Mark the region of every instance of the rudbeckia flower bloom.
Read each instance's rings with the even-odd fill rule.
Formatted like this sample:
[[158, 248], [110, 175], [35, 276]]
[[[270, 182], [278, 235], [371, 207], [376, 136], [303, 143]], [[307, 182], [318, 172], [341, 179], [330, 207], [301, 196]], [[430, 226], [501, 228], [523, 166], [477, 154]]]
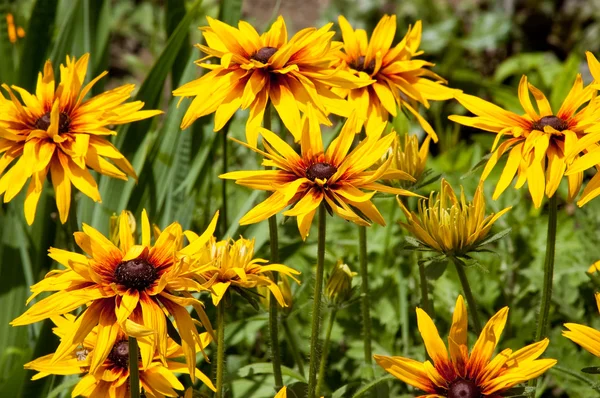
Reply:
[[384, 15], [373, 32], [370, 40], [367, 39], [367, 33], [361, 29], [354, 30], [346, 19], [342, 16], [338, 18], [343, 40], [343, 51], [337, 51], [340, 64], [362, 79], [372, 79], [372, 83], [362, 88], [346, 88], [333, 90], [346, 97], [359, 113], [359, 120], [366, 121], [367, 135], [376, 129], [379, 125], [388, 121], [389, 115], [396, 116], [398, 107], [403, 107], [413, 114], [425, 131], [437, 142], [437, 136], [430, 124], [418, 113], [419, 103], [429, 109], [429, 100], [446, 100], [453, 97], [455, 90], [443, 86], [445, 80], [427, 68], [434, 64], [416, 58], [424, 52], [418, 50], [421, 40], [422, 26], [419, 20], [413, 27], [409, 27], [405, 36], [396, 46], [392, 47], [396, 31], [396, 16]]
[[419, 200], [418, 213], [409, 211], [399, 199], [398, 203], [407, 218], [407, 223], [401, 223], [418, 241], [422, 245], [429, 250], [448, 255], [457, 256], [463, 255], [473, 250], [485, 242], [488, 234], [493, 224], [511, 208], [506, 208], [495, 214], [486, 215], [486, 209], [483, 188], [483, 184], [479, 184], [472, 202], [467, 202], [464, 192], [461, 186], [461, 195], [459, 200], [449, 183], [443, 179], [441, 183], [441, 191], [437, 194], [431, 192], [429, 199]]
[[[564, 326], [569, 330], [563, 331], [563, 336], [571, 340], [592, 354], [599, 358], [600, 358], [600, 331], [584, 325], [570, 323], [566, 323]], [[600, 313], [600, 293], [596, 293], [595, 295], [597, 307]]]
[[[56, 195], [56, 202], [61, 222], [65, 223], [68, 217], [71, 199], [71, 185], [95, 201], [101, 200], [97, 184], [88, 169], [92, 169], [101, 174], [125, 180], [130, 176], [136, 178], [136, 174], [128, 160], [104, 137], [117, 134], [107, 127], [145, 119], [163, 113], [157, 110], [140, 111], [144, 104], [140, 101], [125, 103], [134, 89], [134, 84], [121, 86], [91, 98], [84, 99], [95, 83], [108, 73], [104, 72], [84, 86], [89, 54], [85, 54], [78, 60], [67, 56], [66, 65], [60, 65], [60, 82], [57, 87], [51, 61], [46, 62], [43, 73], [39, 73], [35, 95], [21, 88], [2, 86], [9, 93], [10, 101], [0, 94], [0, 154], [0, 194], [4, 194], [4, 203], [9, 202], [19, 193], [27, 181], [32, 178], [27, 190], [24, 209], [27, 224], [33, 224], [36, 209], [46, 177], [49, 172]], [[14, 95], [13, 90], [20, 94], [23, 103]], [[12, 164], [8, 171], [3, 172]]]
[[[353, 88], [370, 83], [370, 78], [359, 79], [345, 70], [330, 68], [336, 59], [332, 51], [340, 45], [330, 42], [335, 32], [331, 31], [332, 23], [320, 28], [306, 28], [297, 33], [289, 40], [284, 20], [281, 15], [266, 33], [261, 35], [248, 23], [241, 20], [236, 28], [207, 16], [209, 26], [201, 29], [207, 45], [198, 45], [199, 49], [208, 55], [196, 63], [210, 71], [199, 79], [188, 83], [172, 92], [176, 96], [190, 96], [194, 98], [182, 121], [181, 128], [186, 128], [199, 117], [215, 112], [214, 132], [221, 130], [238, 109], [250, 109], [246, 127], [247, 142], [252, 146], [256, 145], [258, 135], [256, 129], [262, 125], [266, 106], [271, 102], [288, 130], [299, 140], [300, 112], [304, 112], [306, 105], [310, 103], [316, 110], [321, 123], [332, 125], [327, 116], [330, 112], [349, 117], [347, 102], [331, 92], [330, 87]], [[219, 58], [217, 63], [203, 63], [207, 58]]]
[[83, 224], [83, 232], [74, 233], [76, 243], [86, 255], [53, 248], [49, 249], [49, 256], [67, 269], [50, 271], [43, 280], [31, 287], [33, 293], [28, 302], [41, 293], [55, 291], [52, 295], [37, 302], [22, 315], [10, 323], [14, 326], [26, 325], [51, 317], [65, 314], [87, 305], [75, 323], [72, 332], [62, 340], [51, 361], [56, 362], [68, 355], [78, 346], [94, 327], [98, 326], [98, 341], [90, 366], [90, 373], [94, 373], [108, 357], [116, 341], [119, 327], [131, 336], [143, 338], [149, 331], [152, 335], [147, 344], [140, 340], [140, 352], [145, 367], [149, 366], [156, 351], [165, 358], [167, 354], [167, 313], [173, 317], [181, 338], [183, 348], [192, 377], [196, 359], [196, 345], [201, 345], [200, 336], [186, 307], [190, 305], [196, 310], [204, 327], [212, 333], [212, 328], [200, 302], [192, 297], [189, 291], [205, 290], [188, 271], [189, 265], [184, 259], [205, 245], [214, 232], [218, 214], [213, 219], [206, 231], [191, 244], [178, 251], [183, 238], [182, 227], [176, 222], [164, 229], [152, 246], [149, 220], [144, 210], [142, 214], [141, 244], [135, 245], [127, 214], [124, 210], [120, 217], [118, 247], [89, 225]]
[[374, 355], [377, 364], [397, 378], [425, 392], [421, 397], [436, 398], [440, 397], [457, 398], [498, 398], [505, 391], [516, 385], [539, 376], [557, 363], [556, 359], [538, 359], [548, 346], [549, 340], [545, 339], [513, 352], [511, 349], [505, 349], [493, 358], [492, 357], [507, 320], [508, 307], [501, 309], [487, 323], [469, 355], [467, 343], [467, 311], [462, 296], [458, 296], [448, 339], [448, 351], [431, 318], [422, 309], [416, 308], [418, 327], [431, 361], [420, 362], [409, 358]]
[[429, 148], [431, 137], [427, 135], [420, 147], [418, 137], [414, 135], [405, 134], [403, 139], [398, 139], [386, 155], [392, 158], [390, 169], [395, 169], [405, 172], [413, 178], [416, 182], [406, 181], [401, 181], [401, 185], [407, 188], [423, 181], [419, 181], [424, 174], [427, 160], [429, 153]]
[[[519, 189], [527, 182], [535, 207], [541, 206], [544, 195], [549, 198], [554, 195], [563, 177], [568, 176], [568, 200], [573, 200], [579, 192], [582, 182], [584, 170], [600, 163], [597, 157], [596, 144], [600, 139], [600, 103], [596, 98], [596, 90], [592, 84], [584, 88], [581, 74], [577, 76], [572, 88], [558, 111], [554, 113], [549, 102], [543, 93], [528, 82], [527, 77], [523, 76], [519, 84], [518, 95], [525, 114], [519, 115], [501, 108], [477, 97], [465, 94], [459, 94], [455, 97], [463, 106], [477, 116], [471, 117], [452, 115], [450, 119], [461, 124], [492, 132], [497, 134], [490, 157], [480, 179], [485, 180], [503, 154], [508, 152], [508, 158], [493, 195], [495, 201], [511, 183], [517, 174], [515, 188]], [[593, 197], [592, 192], [600, 183], [600, 177], [587, 187], [578, 203], [580, 207]], [[533, 93], [537, 106], [537, 111], [533, 106], [529, 93]], [[498, 145], [503, 137], [508, 138]], [[595, 153], [586, 157], [585, 153]]]
[[[90, 364], [96, 352], [96, 348], [98, 344], [98, 327], [94, 327], [80, 345], [69, 352], [67, 356], [57, 362], [53, 362], [53, 354], [46, 355], [25, 364], [25, 368], [40, 372], [33, 376], [31, 380], [37, 380], [50, 375], [74, 375], [85, 374], [72, 391], [72, 397], [81, 396], [93, 398], [102, 398], [106, 397], [125, 398], [130, 397], [129, 386], [129, 349], [128, 338], [122, 331], [118, 330], [116, 340], [108, 356], [94, 372], [90, 372]], [[165, 362], [160, 355], [155, 354], [147, 367], [140, 361], [139, 366], [140, 387], [146, 397], [152, 398], [169, 397], [178, 397], [176, 390], [183, 391], [184, 387], [177, 378], [178, 374], [189, 374], [189, 370], [185, 364], [176, 360], [184, 356], [181, 346], [177, 345], [172, 339], [168, 338], [166, 344], [167, 348]], [[76, 317], [70, 313], [65, 316], [56, 316], [51, 319], [57, 326], [52, 330], [61, 339], [68, 338], [76, 328]], [[215, 387], [209, 378], [195, 367], [194, 372], [196, 377], [214, 391]], [[207, 332], [200, 335], [203, 349], [210, 343], [211, 339]]]
[[[205, 249], [191, 255], [198, 267], [192, 266], [192, 270], [202, 282], [204, 286], [210, 289], [213, 303], [216, 307], [230, 287], [249, 289], [264, 286], [269, 289], [282, 307], [286, 307], [287, 303], [280, 288], [268, 275], [272, 272], [278, 272], [291, 278], [298, 283], [301, 283], [293, 276], [301, 273], [282, 264], [268, 264], [267, 260], [254, 257], [254, 239], [250, 240], [242, 238], [235, 240], [227, 240], [217, 241], [213, 236]], [[197, 236], [193, 233], [186, 230], [186, 235], [192, 243], [196, 243]]]
[[346, 121], [338, 137], [333, 140], [325, 152], [323, 145], [319, 123], [315, 118], [310, 116], [310, 108], [303, 119], [303, 127], [300, 154], [275, 134], [265, 129], [261, 129], [265, 151], [243, 144], [264, 157], [263, 166], [273, 166], [275, 170], [240, 171], [224, 174], [219, 177], [236, 180], [237, 184], [260, 190], [275, 191], [271, 196], [248, 212], [240, 221], [241, 225], [255, 223], [269, 218], [288, 206], [293, 205], [284, 215], [297, 217], [297, 223], [302, 238], [306, 239], [317, 208], [322, 202], [329, 212], [360, 225], [369, 226], [372, 221], [385, 226], [385, 220], [370, 200], [376, 192], [384, 192], [401, 195], [418, 196], [408, 191], [392, 187], [376, 182], [382, 179], [400, 179], [413, 180], [408, 174], [397, 170], [388, 170], [391, 158], [374, 170], [369, 170], [384, 154], [390, 148], [397, 135], [391, 134], [381, 137], [385, 125], [378, 131], [368, 136], [349, 153], [350, 148], [354, 139], [357, 120], [355, 113]]

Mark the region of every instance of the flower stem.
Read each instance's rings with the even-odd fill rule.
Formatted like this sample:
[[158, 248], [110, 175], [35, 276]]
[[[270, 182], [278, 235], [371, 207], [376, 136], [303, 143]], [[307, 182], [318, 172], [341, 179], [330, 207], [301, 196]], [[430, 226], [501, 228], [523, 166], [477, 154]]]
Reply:
[[[228, 215], [227, 208], [228, 210], [227, 197], [227, 179], [221, 179], [222, 201], [221, 219], [223, 234], [227, 231], [228, 225]], [[228, 169], [228, 142], [227, 138], [229, 130], [230, 122], [228, 122], [224, 127], [222, 133], [222, 172], [223, 174], [227, 173]]]
[[130, 393], [130, 398], [140, 398], [139, 366], [138, 365], [138, 347], [137, 342], [135, 338], [130, 336], [128, 339], [129, 359], [129, 371]]
[[334, 308], [331, 313], [329, 319], [326, 335], [323, 347], [318, 376], [317, 382], [316, 393], [316, 397], [321, 397], [320, 392], [322, 388], [325, 375], [325, 371], [329, 348], [332, 330], [335, 320], [337, 313], [337, 308]]
[[305, 376], [304, 365], [303, 360], [298, 350], [298, 345], [295, 336], [292, 332], [290, 328], [289, 323], [285, 317], [282, 322], [291, 353], [295, 363], [298, 367], [299, 373], [303, 376]]
[[421, 305], [423, 310], [431, 317], [433, 317], [433, 311], [431, 307], [431, 303], [429, 299], [428, 292], [428, 288], [426, 275], [425, 270], [425, 266], [417, 259], [418, 266], [420, 279], [421, 299]]
[[[278, 323], [278, 303], [274, 296], [271, 294], [269, 298], [269, 326], [273, 371], [275, 383], [275, 387], [278, 392], [283, 386], [283, 382], [281, 368], [281, 364], [279, 344]], [[271, 262], [273, 264], [279, 263], [278, 242], [278, 236], [276, 216], [273, 216], [268, 219], [270, 238]], [[272, 279], [276, 286], [279, 279], [277, 273], [273, 273]]]
[[[547, 336], [547, 332], [549, 320], [549, 312], [551, 301], [554, 267], [555, 247], [557, 226], [558, 198], [556, 192], [549, 200], [549, 214], [547, 232], [546, 251], [545, 255], [543, 288], [538, 321], [535, 338], [537, 342]], [[529, 386], [536, 387], [537, 383], [537, 378], [529, 381]]]
[[449, 257], [454, 264], [458, 275], [467, 301], [469, 312], [471, 315], [473, 321], [476, 334], [478, 335], [482, 332], [482, 328], [477, 309], [477, 306], [469, 284], [465, 270], [465, 264], [459, 259], [453, 256]]
[[549, 320], [549, 312], [551, 301], [553, 276], [554, 266], [555, 248], [557, 225], [557, 217], [558, 201], [556, 193], [549, 199], [549, 213], [547, 239], [544, 267], [544, 276], [542, 296], [536, 333], [536, 341], [540, 341], [547, 336], [547, 331]]
[[600, 385], [597, 383], [585, 377], [578, 372], [573, 371], [567, 368], [561, 366], [555, 365], [549, 370], [559, 373], [563, 373], [588, 385], [594, 390], [600, 394]]
[[224, 328], [224, 310], [225, 306], [224, 302], [220, 302], [217, 306], [217, 357], [216, 394], [216, 398], [221, 398], [224, 396], [223, 389], [224, 369], [225, 365], [224, 360], [225, 349]]
[[319, 335], [320, 325], [320, 314], [322, 295], [324, 267], [325, 242], [326, 224], [326, 210], [323, 204], [319, 208], [317, 262], [317, 266], [315, 278], [315, 282], [312, 315], [311, 341], [310, 350], [309, 377], [308, 388], [308, 398], [316, 398], [316, 379], [319, 361], [318, 354]]
[[364, 360], [367, 365], [371, 365], [372, 361], [371, 332], [370, 301], [370, 295], [368, 281], [369, 280], [368, 273], [367, 243], [365, 226], [359, 226], [359, 256], [360, 270], [362, 282], [361, 287], [361, 296], [362, 294], [361, 306], [363, 326], [363, 338]]

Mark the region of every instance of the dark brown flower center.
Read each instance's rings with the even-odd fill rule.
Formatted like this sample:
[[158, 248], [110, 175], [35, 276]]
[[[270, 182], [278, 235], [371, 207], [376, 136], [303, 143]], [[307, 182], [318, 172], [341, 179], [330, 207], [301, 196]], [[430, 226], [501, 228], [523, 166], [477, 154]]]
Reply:
[[316, 179], [326, 180], [330, 178], [337, 171], [336, 167], [328, 163], [320, 162], [322, 163], [316, 163], [310, 166], [306, 171], [306, 177], [312, 181]]
[[156, 269], [152, 264], [143, 259], [136, 259], [123, 262], [118, 265], [114, 273], [117, 283], [121, 284], [128, 288], [136, 289], [140, 291], [145, 289], [151, 286], [158, 276]]
[[273, 54], [275, 54], [278, 50], [277, 48], [273, 47], [264, 47], [259, 50], [253, 55], [250, 58], [258, 61], [262, 63], [267, 63]]
[[[38, 119], [35, 124], [35, 128], [38, 129], [47, 131], [50, 126], [51, 122], [51, 116], [50, 112], [46, 112], [43, 116]], [[60, 134], [69, 132], [70, 125], [71, 121], [69, 117], [66, 113], [61, 112], [59, 116], [59, 132]]]
[[365, 65], [365, 56], [359, 56], [359, 58], [349, 65], [353, 68], [358, 71], [363, 71], [369, 74], [369, 75], [373, 74], [375, 67], [375, 59], [370, 60], [372, 61], [367, 65]]
[[129, 363], [129, 347], [128, 340], [123, 340], [116, 343], [115, 344], [112, 349], [107, 358], [113, 362], [115, 366], [124, 369], [128, 369]]
[[568, 123], [562, 119], [552, 115], [553, 116], [546, 116], [542, 117], [539, 121], [533, 122], [532, 127], [534, 130], [538, 130], [543, 132], [545, 126], [550, 126], [558, 131], [562, 131], [568, 129]]
[[476, 385], [474, 381], [462, 379], [456, 379], [450, 386], [448, 390], [448, 398], [481, 398], [481, 393], [480, 388]]

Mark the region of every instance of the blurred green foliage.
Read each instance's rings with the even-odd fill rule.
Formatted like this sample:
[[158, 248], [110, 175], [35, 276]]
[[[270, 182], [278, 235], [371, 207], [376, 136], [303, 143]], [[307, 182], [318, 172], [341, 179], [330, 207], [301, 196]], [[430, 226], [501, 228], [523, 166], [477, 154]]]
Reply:
[[[202, 41], [196, 26], [204, 26], [206, 14], [234, 23], [240, 16], [241, 0], [227, 1], [221, 10], [218, 2], [173, 1], [93, 0], [0, 0], [0, 81], [31, 89], [45, 58], [57, 66], [67, 55], [92, 54], [88, 79], [107, 69], [110, 74], [94, 90], [104, 90], [129, 81], [137, 84], [136, 98], [166, 111], [164, 116], [122, 128], [115, 142], [129, 158], [140, 176], [138, 184], [99, 178], [103, 203], [97, 204], [83, 196], [77, 196], [79, 226], [83, 221], [107, 233], [110, 214], [127, 208], [138, 215], [144, 207], [160, 228], [176, 220], [189, 229], [200, 231], [221, 204], [219, 175], [222, 151], [212, 127], [212, 117], [205, 117], [183, 132], [178, 128], [189, 101], [177, 104], [169, 90], [196, 77], [202, 72], [192, 62], [200, 56], [192, 44]], [[423, 20], [423, 56], [436, 64], [434, 70], [448, 80], [450, 86], [488, 99], [508, 109], [521, 112], [515, 89], [522, 74], [549, 95], [552, 105], [558, 107], [579, 72], [587, 83], [591, 79], [584, 63], [584, 51], [599, 52], [600, 3], [596, 1], [508, 0], [405, 0], [401, 2], [378, 0], [331, 0], [316, 23], [317, 27], [343, 13], [354, 25], [371, 31], [384, 12], [398, 14], [398, 40], [411, 22]], [[0, 207], [0, 347], [0, 396], [67, 397], [77, 378], [49, 378], [33, 383], [22, 365], [36, 355], [52, 351], [55, 346], [47, 323], [17, 329], [8, 327], [8, 322], [23, 312], [29, 286], [55, 266], [46, 255], [47, 248], [72, 246], [70, 232], [57, 221], [53, 192], [46, 187], [34, 226], [28, 227], [23, 220], [22, 197]], [[498, 222], [497, 231], [510, 227], [512, 233], [493, 247], [496, 253], [478, 256], [481, 267], [470, 267], [468, 274], [485, 319], [504, 306], [510, 306], [509, 321], [500, 345], [517, 349], [533, 340], [541, 284], [547, 220], [546, 210], [534, 210], [526, 189], [508, 191], [497, 201], [488, 200], [489, 212], [513, 205], [513, 209]], [[375, 226], [367, 231], [372, 303], [374, 353], [425, 359], [422, 341], [416, 327], [415, 307], [420, 303], [415, 257], [405, 249], [404, 233], [395, 222], [401, 217], [394, 198], [382, 197], [375, 201], [389, 223], [387, 227]], [[598, 365], [599, 360], [560, 336], [564, 322], [577, 322], [600, 328], [600, 322], [593, 295], [596, 288], [584, 271], [600, 257], [595, 249], [600, 246], [600, 199], [580, 208], [565, 202], [567, 186], [561, 186], [555, 281], [551, 317], [551, 343], [546, 356], [559, 359], [559, 366], [573, 370]], [[257, 311], [236, 295], [227, 313], [227, 381], [233, 397], [270, 397], [274, 395], [268, 345], [266, 308]], [[494, 136], [450, 123], [446, 116], [465, 111], [455, 102], [435, 103], [424, 113], [441, 137], [433, 148], [428, 166], [471, 195], [477, 185], [481, 169], [471, 170], [490, 149]], [[326, 390], [335, 397], [348, 397], [369, 381], [362, 380], [364, 369], [358, 302], [338, 312], [332, 335]], [[303, 285], [293, 287], [294, 305], [285, 319], [303, 357], [308, 355], [312, 275], [316, 252], [315, 229], [303, 244], [293, 223], [280, 218], [281, 261], [303, 272]], [[221, 236], [256, 238], [257, 256], [268, 258], [268, 230], [266, 222], [240, 228], [238, 220], [262, 195], [229, 183], [229, 225], [220, 225]], [[454, 271], [433, 263], [427, 270], [434, 299], [436, 324], [441, 334], [446, 335], [460, 285]], [[354, 225], [332, 218], [328, 219], [326, 271], [340, 259], [358, 270], [358, 230]], [[594, 392], [579, 380], [558, 371], [550, 371], [538, 390], [545, 397], [590, 397]], [[305, 379], [294, 365], [288, 336], [280, 331], [285, 383], [300, 388]], [[229, 143], [229, 170], [256, 170], [258, 159], [242, 146]], [[414, 391], [398, 380], [386, 378], [378, 391], [393, 397], [414, 396]], [[27, 36], [13, 45], [7, 39], [5, 13], [12, 12], [18, 24], [25, 27]], [[230, 126], [230, 135], [243, 140], [246, 114], [240, 111]], [[423, 133], [401, 114], [393, 123], [400, 132]], [[254, 9], [248, 0], [242, 17], [252, 21], [260, 13], [270, 14], [272, 10]], [[498, 165], [485, 185], [489, 199], [501, 169]], [[424, 195], [440, 186], [437, 182], [420, 190]], [[325, 141], [332, 139], [335, 130], [325, 132]], [[210, 374], [210, 365], [200, 362], [204, 372]], [[594, 382], [599, 382], [596, 375], [585, 375]], [[386, 374], [376, 367], [376, 378]], [[280, 123], [273, 128], [281, 133]]]

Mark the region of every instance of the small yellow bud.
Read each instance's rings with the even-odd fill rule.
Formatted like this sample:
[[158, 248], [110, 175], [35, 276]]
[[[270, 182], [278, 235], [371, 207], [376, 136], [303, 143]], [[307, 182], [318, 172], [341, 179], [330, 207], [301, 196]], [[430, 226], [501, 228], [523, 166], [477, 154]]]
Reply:
[[342, 260], [338, 260], [337, 264], [328, 279], [325, 291], [328, 298], [333, 302], [338, 304], [348, 300], [352, 293], [352, 279], [357, 273], [351, 271], [348, 265], [343, 263]]
[[[116, 213], [112, 213], [114, 214], [110, 217], [109, 234], [109, 238], [114, 244], [118, 246], [120, 241], [119, 234], [119, 217]], [[136, 221], [134, 216], [131, 211], [125, 210], [128, 218], [128, 222], [132, 233], [135, 237], [136, 225]]]

